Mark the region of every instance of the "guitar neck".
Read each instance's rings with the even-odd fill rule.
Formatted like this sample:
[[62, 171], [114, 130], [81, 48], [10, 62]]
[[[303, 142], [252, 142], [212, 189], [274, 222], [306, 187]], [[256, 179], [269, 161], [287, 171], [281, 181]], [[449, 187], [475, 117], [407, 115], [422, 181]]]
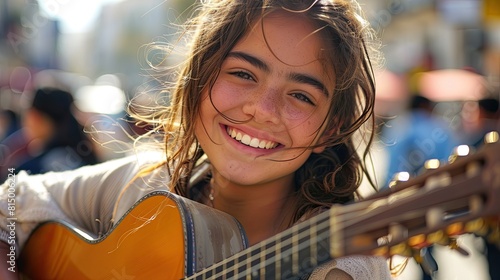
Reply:
[[331, 244], [336, 243], [331, 241], [331, 236], [337, 236], [331, 232], [331, 224], [334, 220], [336, 209], [340, 209], [337, 205], [330, 210], [309, 219], [286, 230], [267, 240], [261, 242], [234, 255], [187, 278], [188, 279], [212, 279], [221, 277], [225, 277], [229, 279], [247, 279], [248, 275], [253, 279], [287, 279], [293, 276], [305, 276], [318, 266], [332, 259], [332, 249]]
[[484, 230], [484, 226], [478, 226], [477, 219], [490, 218], [497, 227], [500, 211], [500, 142], [496, 141], [482, 147], [479, 153], [457, 159], [453, 162], [440, 168], [432, 170], [365, 200], [347, 205], [336, 205], [322, 213], [290, 228], [271, 238], [255, 245], [221, 262], [211, 266], [193, 275], [187, 279], [209, 279], [221, 277], [244, 279], [282, 279], [307, 275], [316, 267], [332, 259], [344, 256], [357, 254], [391, 256], [398, 255], [413, 256], [414, 250], [436, 243], [446, 245], [449, 236]]

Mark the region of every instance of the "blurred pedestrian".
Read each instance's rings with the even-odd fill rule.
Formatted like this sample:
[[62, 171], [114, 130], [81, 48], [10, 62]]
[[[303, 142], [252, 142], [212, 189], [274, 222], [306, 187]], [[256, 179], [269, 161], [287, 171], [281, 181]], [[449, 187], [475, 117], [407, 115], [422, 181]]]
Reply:
[[467, 120], [473, 123], [472, 127], [469, 132], [464, 135], [465, 139], [463, 141], [467, 144], [479, 148], [483, 145], [484, 141], [484, 137], [487, 133], [498, 129], [499, 111], [499, 103], [498, 99], [488, 97], [477, 101], [477, 106], [473, 106], [476, 110], [475, 118], [472, 120]]
[[69, 92], [55, 88], [41, 88], [35, 91], [31, 107], [27, 109], [22, 118], [22, 128], [2, 142], [4, 149], [9, 152], [3, 157], [10, 157], [4, 164], [8, 168], [15, 168], [17, 172], [25, 170], [32, 174], [44, 173], [48, 171], [60, 171], [73, 169], [85, 165], [98, 163], [98, 159], [93, 150], [92, 144], [85, 134], [82, 127], [72, 114], [73, 98]]
[[20, 128], [19, 116], [13, 111], [8, 109], [0, 109], [0, 141], [1, 141], [9, 136]]
[[389, 160], [386, 175], [386, 187], [397, 172], [408, 172], [412, 176], [418, 175], [421, 171], [426, 161], [430, 159], [437, 159], [441, 161], [446, 161], [458, 142], [453, 132], [446, 123], [433, 114], [434, 102], [423, 96], [416, 94], [411, 98], [407, 113], [403, 114], [388, 122], [382, 130], [381, 139], [385, 145], [388, 153]]

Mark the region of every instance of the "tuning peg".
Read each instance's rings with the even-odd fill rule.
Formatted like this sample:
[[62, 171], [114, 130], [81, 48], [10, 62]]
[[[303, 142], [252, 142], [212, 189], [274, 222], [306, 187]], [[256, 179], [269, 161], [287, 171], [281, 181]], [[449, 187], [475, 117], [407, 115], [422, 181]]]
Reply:
[[413, 256], [413, 252], [412, 248], [405, 243], [399, 243], [389, 248], [389, 253], [391, 256], [396, 255], [407, 257], [411, 257]]
[[480, 218], [481, 219], [477, 219], [467, 222], [465, 225], [465, 231], [467, 232], [474, 233], [481, 236], [486, 236], [488, 233], [489, 229], [484, 219]]
[[428, 227], [431, 228], [440, 227], [443, 221], [445, 215], [444, 210], [439, 207], [431, 207], [426, 211], [425, 216], [425, 220]]
[[410, 174], [407, 172], [399, 172], [395, 174], [394, 175], [389, 184], [389, 188], [391, 188], [395, 186], [399, 183], [401, 182], [405, 182], [409, 180], [410, 178]]
[[436, 169], [440, 167], [441, 163], [438, 159], [428, 159], [430, 160], [426, 160], [424, 164], [424, 168], [427, 170], [431, 170]]
[[497, 222], [496, 226], [492, 226], [491, 229], [490, 233], [487, 236], [487, 241], [493, 244], [497, 243], [500, 248], [500, 226]]
[[427, 275], [434, 276], [438, 270], [438, 265], [431, 253], [427, 247], [424, 247], [415, 254], [414, 257], [415, 261], [420, 265], [422, 269]]
[[452, 154], [449, 156], [448, 161], [450, 163], [452, 163], [459, 158], [467, 156], [470, 154], [473, 148], [471, 146], [465, 145], [460, 145], [456, 147], [453, 150]]
[[459, 253], [464, 256], [469, 256], [469, 252], [466, 251], [466, 250], [459, 246], [456, 238], [450, 238], [450, 244], [447, 246], [451, 249]]
[[460, 235], [464, 233], [464, 224], [461, 222], [455, 222], [457, 223], [453, 223], [447, 226], [446, 230], [446, 234], [449, 236], [456, 236]]
[[491, 144], [495, 143], [499, 141], [499, 133], [497, 131], [493, 131], [488, 133], [484, 136], [484, 140], [485, 144]]
[[426, 235], [424, 234], [418, 234], [418, 235], [410, 237], [408, 240], [408, 245], [413, 248], [419, 249], [430, 246], [431, 244], [428, 243], [426, 239]]
[[427, 235], [427, 242], [431, 244], [447, 245], [450, 243], [449, 238], [442, 230], [438, 230], [438, 231], [431, 233]]
[[382, 246], [378, 248], [377, 248], [372, 251], [372, 255], [376, 256], [389, 257], [390, 255], [389, 248], [386, 246]]

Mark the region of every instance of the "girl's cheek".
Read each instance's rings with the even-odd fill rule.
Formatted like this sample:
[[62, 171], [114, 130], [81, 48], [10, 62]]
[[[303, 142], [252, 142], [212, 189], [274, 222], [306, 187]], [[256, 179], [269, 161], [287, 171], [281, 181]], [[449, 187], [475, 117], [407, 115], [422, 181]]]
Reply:
[[302, 122], [302, 124], [307, 124], [311, 119], [314, 115], [315, 108], [299, 108], [293, 104], [285, 102], [281, 110], [285, 118], [290, 121], [295, 121]]
[[211, 95], [212, 101], [215, 107], [219, 109], [226, 108], [245, 102], [245, 98], [248, 97], [248, 93], [240, 88], [223, 82], [220, 82], [215, 84], [212, 90]]
[[282, 110], [282, 114], [284, 115], [290, 129], [297, 129], [308, 135], [310, 134], [313, 135], [321, 126], [325, 118], [324, 114], [319, 109], [315, 108], [308, 110], [303, 108], [299, 108], [286, 104]]

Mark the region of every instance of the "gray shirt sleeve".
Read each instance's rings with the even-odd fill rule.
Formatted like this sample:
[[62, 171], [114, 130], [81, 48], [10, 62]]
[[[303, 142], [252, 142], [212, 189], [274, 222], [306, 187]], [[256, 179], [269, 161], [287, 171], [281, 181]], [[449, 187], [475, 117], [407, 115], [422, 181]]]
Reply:
[[[0, 187], [0, 216], [4, 222], [1, 223], [0, 228], [3, 232], [2, 236], [8, 237], [15, 235], [17, 251], [21, 249], [32, 231], [40, 223], [51, 220], [64, 220], [97, 237], [107, 231], [111, 227], [113, 219], [117, 219], [138, 199], [160, 182], [149, 182], [151, 177], [134, 178], [141, 168], [152, 162], [158, 162], [159, 158], [155, 153], [150, 155], [135, 155], [95, 165], [64, 172], [51, 172], [40, 175], [29, 175], [23, 171], [16, 175], [12, 174]], [[125, 187], [127, 187], [126, 195], [120, 200], [116, 217], [112, 217], [114, 208], [118, 197]], [[160, 181], [164, 184], [169, 181], [165, 179]]]

